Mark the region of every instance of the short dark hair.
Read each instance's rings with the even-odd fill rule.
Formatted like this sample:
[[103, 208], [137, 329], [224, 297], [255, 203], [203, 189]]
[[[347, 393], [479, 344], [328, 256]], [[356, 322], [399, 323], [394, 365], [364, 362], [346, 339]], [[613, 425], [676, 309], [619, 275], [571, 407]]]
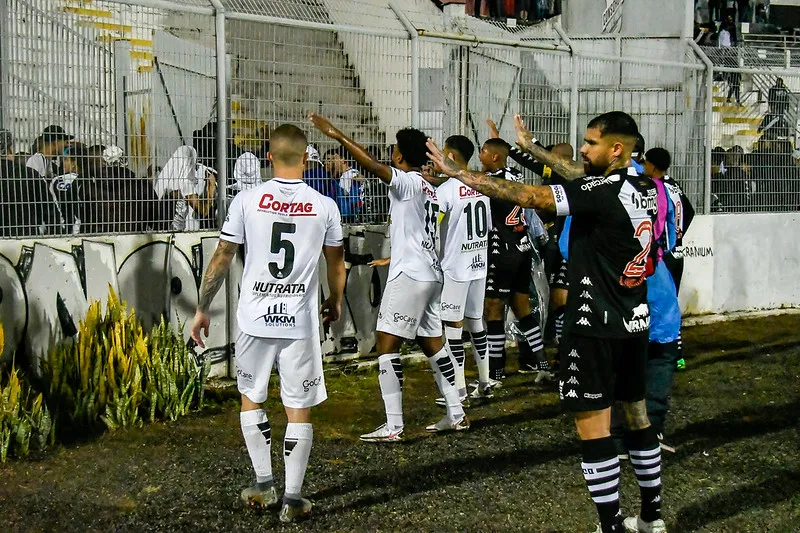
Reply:
[[618, 135], [630, 137], [635, 139], [639, 132], [638, 127], [634, 119], [629, 115], [621, 111], [612, 111], [600, 115], [591, 120], [587, 127], [599, 129], [602, 135]]
[[667, 172], [671, 164], [671, 155], [665, 148], [657, 147], [647, 151], [645, 155], [645, 159], [656, 167], [660, 172]]
[[507, 142], [500, 138], [491, 138], [486, 140], [484, 144], [485, 147], [501, 151], [504, 151], [507, 155], [511, 148], [511, 146]]
[[327, 150], [322, 157], [323, 162], [328, 158], [334, 155], [337, 155], [343, 159], [347, 161], [353, 161], [353, 157], [351, 156], [349, 151], [343, 146], [339, 145], [337, 147]]
[[274, 160], [286, 165], [293, 165], [301, 163], [303, 155], [306, 151], [308, 144], [307, 138], [304, 132], [296, 126], [291, 124], [283, 124], [271, 132], [270, 141], [270, 151]]
[[404, 160], [409, 163], [412, 167], [419, 168], [424, 166], [428, 160], [427, 153], [427, 135], [418, 129], [412, 128], [404, 128], [397, 131], [396, 136], [397, 143], [396, 145]]
[[640, 155], [644, 155], [645, 151], [645, 141], [641, 133], [637, 132], [636, 137], [636, 143], [633, 151]]
[[462, 157], [465, 162], [469, 162], [473, 155], [475, 150], [474, 145], [470, 139], [462, 135], [454, 135], [447, 138], [444, 143], [445, 147], [450, 149], [458, 153]]

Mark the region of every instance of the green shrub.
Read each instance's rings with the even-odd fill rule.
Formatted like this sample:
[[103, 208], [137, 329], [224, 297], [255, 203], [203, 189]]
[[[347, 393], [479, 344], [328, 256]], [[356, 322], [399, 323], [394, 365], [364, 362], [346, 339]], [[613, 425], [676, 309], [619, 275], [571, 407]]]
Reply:
[[43, 403], [43, 394], [34, 392], [26, 380], [20, 378], [19, 371], [13, 366], [9, 373], [0, 380], [0, 463], [5, 462], [8, 456], [27, 457], [31, 449], [42, 450], [49, 444], [53, 444], [55, 428], [48, 407]]

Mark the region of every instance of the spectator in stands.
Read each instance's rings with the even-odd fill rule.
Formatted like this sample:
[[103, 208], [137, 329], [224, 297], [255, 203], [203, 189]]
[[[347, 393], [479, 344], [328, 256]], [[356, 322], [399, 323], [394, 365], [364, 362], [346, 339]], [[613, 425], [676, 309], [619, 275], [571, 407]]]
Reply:
[[216, 190], [216, 171], [204, 165], [197, 163], [197, 153], [192, 146], [180, 146], [166, 163], [154, 184], [154, 189], [159, 200], [164, 204], [158, 208], [168, 212], [169, 222], [169, 229], [176, 231], [189, 231], [201, 229], [201, 221], [214, 212], [214, 197]]
[[796, 199], [792, 193], [793, 184], [798, 178], [797, 168], [792, 158], [792, 150], [790, 140], [767, 140], [762, 137], [759, 141], [756, 149], [749, 156], [752, 177], [750, 187], [753, 199], [752, 206], [754, 210], [778, 211], [795, 209], [797, 206]]
[[767, 141], [788, 139], [790, 132], [790, 127], [784, 115], [771, 112], [768, 112], [763, 118], [758, 128], [758, 132], [762, 133], [762, 139]]
[[489, 15], [490, 19], [502, 19], [506, 17], [505, 9], [503, 0], [484, 0], [488, 7]]
[[364, 203], [364, 187], [365, 179], [361, 173], [349, 159], [351, 155], [342, 147], [337, 147], [326, 152], [323, 159], [327, 171], [339, 187], [337, 203], [341, 212], [343, 222], [357, 222]]
[[308, 145], [306, 152], [308, 155], [303, 177], [304, 182], [321, 194], [333, 199], [338, 200], [338, 186], [326, 169], [326, 167], [320, 158], [318, 150], [313, 145]]
[[87, 229], [81, 225], [87, 220], [87, 197], [88, 187], [92, 178], [87, 147], [80, 143], [72, 143], [63, 153], [63, 173], [55, 177], [50, 186], [50, 191], [54, 198], [60, 217], [60, 234], [76, 235]]
[[0, 159], [5, 160], [11, 161], [15, 161], [16, 158], [13, 149], [13, 137], [10, 131], [4, 129], [0, 129]]
[[708, 8], [710, 21], [715, 22], [722, 20], [721, 13], [721, 4], [722, 0], [708, 0]]
[[58, 219], [48, 183], [40, 178], [38, 174], [32, 169], [25, 167], [24, 162], [17, 162], [12, 150], [4, 152], [4, 157], [0, 157], [0, 237], [6, 238], [13, 237], [27, 237], [42, 236], [52, 233]]
[[26, 160], [26, 166], [32, 169], [41, 177], [49, 182], [54, 176], [60, 172], [60, 158], [68, 144], [74, 137], [65, 133], [62, 127], [55, 125], [50, 125], [45, 128], [43, 132], [34, 142], [32, 149], [33, 154]]
[[784, 82], [783, 78], [777, 77], [775, 84], [768, 91], [767, 101], [770, 113], [783, 116], [789, 108], [790, 92]]
[[[517, 16], [520, 20], [525, 21], [529, 20], [529, 16], [531, 15], [531, 4], [536, 0], [517, 0], [516, 5], [516, 12]], [[533, 19], [539, 18], [536, 16], [535, 5], [534, 7], [534, 13]]]
[[728, 212], [740, 212], [751, 209], [752, 199], [750, 189], [749, 178], [744, 167], [744, 151], [741, 146], [735, 145], [725, 155], [724, 162], [725, 172], [716, 177], [716, 184], [712, 178], [712, 192], [719, 199], [721, 210]]
[[231, 183], [228, 186], [228, 197], [233, 198], [239, 191], [249, 190], [258, 186], [262, 183], [261, 176], [261, 164], [258, 157], [251, 152], [245, 152], [238, 157], [234, 166], [234, 170]]
[[751, 4], [753, 0], [738, 0], [738, 6], [739, 22], [749, 22], [752, 15]]

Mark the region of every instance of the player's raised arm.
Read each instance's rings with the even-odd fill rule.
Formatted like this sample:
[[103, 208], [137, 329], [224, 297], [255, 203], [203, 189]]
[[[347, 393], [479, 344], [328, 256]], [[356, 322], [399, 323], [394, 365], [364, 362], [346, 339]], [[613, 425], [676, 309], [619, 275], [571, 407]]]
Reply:
[[535, 186], [489, 176], [483, 173], [460, 169], [453, 160], [445, 156], [432, 139], [428, 139], [427, 146], [429, 151], [428, 156], [434, 163], [437, 170], [458, 180], [489, 197], [512, 202], [522, 207], [529, 207], [544, 211], [555, 212], [555, 203], [553, 191], [550, 186]]
[[309, 118], [316, 128], [329, 137], [337, 141], [351, 153], [356, 161], [367, 171], [377, 176], [383, 181], [388, 184], [392, 178], [392, 171], [391, 167], [378, 161], [363, 147], [347, 136], [340, 130], [333, 125], [328, 119], [315, 113], [310, 113]]
[[577, 162], [565, 159], [556, 154], [547, 150], [536, 142], [532, 134], [525, 126], [520, 116], [515, 114], [515, 127], [517, 134], [517, 139], [516, 144], [525, 152], [529, 154], [538, 161], [550, 167], [555, 172], [568, 180], [576, 179], [584, 176], [585, 172], [582, 164]]

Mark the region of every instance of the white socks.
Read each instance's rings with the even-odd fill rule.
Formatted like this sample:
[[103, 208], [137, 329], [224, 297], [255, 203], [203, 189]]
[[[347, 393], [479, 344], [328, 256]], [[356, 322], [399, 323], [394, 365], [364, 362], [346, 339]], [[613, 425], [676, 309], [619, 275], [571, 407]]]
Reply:
[[466, 318], [465, 323], [467, 330], [471, 333], [473, 349], [473, 354], [477, 365], [479, 382], [482, 386], [486, 386], [489, 381], [489, 369], [488, 342], [486, 330], [482, 319], [472, 319]]
[[384, 403], [387, 419], [387, 425], [392, 428], [398, 429], [404, 427], [403, 418], [402, 400], [403, 374], [402, 365], [399, 353], [383, 354], [378, 358], [379, 368], [379, 382]]
[[455, 369], [456, 386], [460, 398], [466, 398], [467, 394], [465, 376], [465, 351], [462, 339], [462, 328], [456, 327], [445, 326], [445, 335], [447, 344], [449, 347], [455, 361], [457, 363]]
[[245, 442], [256, 476], [256, 482], [261, 483], [271, 482], [273, 478], [271, 464], [271, 428], [266, 414], [263, 409], [240, 412], [240, 422]]
[[456, 385], [455, 370], [456, 365], [454, 359], [449, 352], [445, 346], [436, 354], [428, 359], [433, 370], [436, 383], [447, 404], [447, 413], [451, 420], [460, 420], [464, 415], [463, 407], [461, 403]]
[[285, 478], [285, 493], [284, 498], [289, 499], [299, 500], [301, 496], [301, 491], [312, 445], [313, 435], [312, 425], [308, 423], [288, 423], [284, 443]]

